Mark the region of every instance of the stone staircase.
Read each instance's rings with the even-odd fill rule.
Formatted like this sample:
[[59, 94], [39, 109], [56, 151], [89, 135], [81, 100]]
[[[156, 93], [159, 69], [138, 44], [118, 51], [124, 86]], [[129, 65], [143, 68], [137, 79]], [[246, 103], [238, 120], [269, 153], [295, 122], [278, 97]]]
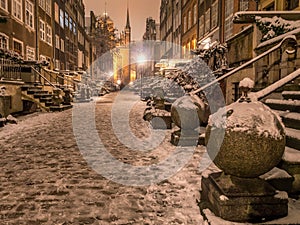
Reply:
[[[283, 187], [288, 191], [290, 195], [300, 195], [300, 85], [298, 84], [291, 85], [285, 86], [281, 92], [281, 99], [274, 99], [270, 98], [265, 100], [264, 103], [272, 109], [278, 113], [286, 127], [286, 145], [285, 152], [283, 156], [282, 160], [278, 166], [278, 168], [284, 170], [292, 177], [291, 188]], [[285, 186], [283, 185], [279, 184], [279, 186]]]
[[54, 94], [49, 92], [49, 91], [44, 90], [42, 85], [38, 84], [26, 84], [22, 86], [22, 99], [24, 103], [24, 111], [27, 112], [31, 112], [40, 109], [40, 110], [45, 112], [56, 111], [62, 111], [73, 107], [69, 104], [67, 105], [62, 104], [58, 105], [55, 105], [53, 101]]

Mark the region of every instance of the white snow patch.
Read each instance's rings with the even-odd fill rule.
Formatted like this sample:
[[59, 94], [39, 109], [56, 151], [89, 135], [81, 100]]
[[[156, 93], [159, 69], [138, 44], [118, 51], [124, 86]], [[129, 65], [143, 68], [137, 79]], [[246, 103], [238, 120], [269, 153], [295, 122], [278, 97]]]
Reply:
[[300, 163], [300, 151], [298, 151], [298, 150], [287, 147], [286, 147], [282, 158], [283, 160], [288, 162], [295, 163]]
[[254, 86], [254, 81], [253, 81], [249, 78], [244, 78], [241, 82], [240, 80], [239, 87], [249, 88], [252, 89]]
[[290, 175], [284, 170], [280, 169], [276, 167], [273, 168], [273, 169], [266, 173], [260, 176], [261, 179], [267, 180], [278, 179], [285, 178], [289, 178], [292, 176]]
[[273, 197], [277, 198], [282, 199], [288, 199], [288, 194], [284, 191], [277, 191], [279, 190], [275, 191], [278, 193]]
[[[266, 137], [271, 137], [277, 140], [284, 138], [277, 126], [277, 120], [281, 123], [282, 127], [284, 127], [279, 116], [271, 111], [271, 109], [260, 102], [254, 101], [249, 103], [245, 102], [240, 103], [236, 102], [228, 106], [219, 110], [214, 114], [210, 116], [209, 121], [209, 125], [220, 129], [226, 129], [227, 133], [227, 131], [255, 132], [259, 135], [262, 135]], [[252, 119], [249, 121], [250, 117]]]
[[230, 199], [226, 196], [224, 195], [222, 195], [218, 198], [222, 201], [226, 201]]

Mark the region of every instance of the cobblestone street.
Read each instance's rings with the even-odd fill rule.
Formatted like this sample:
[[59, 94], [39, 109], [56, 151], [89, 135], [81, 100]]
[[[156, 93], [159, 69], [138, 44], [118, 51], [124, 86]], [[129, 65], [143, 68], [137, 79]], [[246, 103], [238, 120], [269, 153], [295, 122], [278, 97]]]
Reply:
[[[200, 183], [200, 173], [198, 172], [199, 160], [204, 150], [204, 147], [198, 147], [188, 165], [172, 177], [160, 183], [142, 187], [127, 186], [116, 183], [103, 177], [90, 168], [77, 146], [72, 127], [72, 109], [57, 113], [38, 113], [21, 117], [17, 125], [10, 124], [0, 129], [0, 147], [1, 155], [0, 164], [1, 168], [0, 175], [0, 224], [190, 224], [201, 224], [202, 219], [196, 201], [199, 197]], [[168, 155], [171, 148], [169, 132], [164, 141], [156, 150], [138, 154], [122, 145], [114, 135], [111, 126], [111, 108], [113, 100], [118, 93], [112, 93], [96, 100], [96, 125], [103, 143], [113, 156], [126, 163], [141, 165], [157, 163]], [[148, 136], [144, 129], [147, 124], [141, 119], [146, 103], [138, 102], [131, 112], [130, 126], [137, 136]], [[76, 103], [84, 107], [86, 103]]]

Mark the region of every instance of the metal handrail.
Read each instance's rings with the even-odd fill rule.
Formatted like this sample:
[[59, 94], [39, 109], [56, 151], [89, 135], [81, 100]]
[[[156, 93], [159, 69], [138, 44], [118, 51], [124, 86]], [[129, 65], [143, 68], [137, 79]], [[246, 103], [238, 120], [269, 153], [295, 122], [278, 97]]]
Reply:
[[191, 94], [196, 94], [202, 91], [216, 83], [234, 74], [240, 70], [250, 65], [269, 54], [283, 46], [285, 44], [286, 46], [284, 47], [288, 47], [289, 42], [292, 41], [293, 44], [297, 43], [297, 39], [296, 39], [295, 35], [289, 35], [285, 37], [284, 37], [281, 42], [268, 50], [260, 55], [252, 59], [238, 67], [234, 69], [220, 77], [205, 85], [196, 90], [191, 92]]
[[248, 95], [253, 99], [260, 100], [283, 86], [288, 83], [296, 79], [300, 76], [300, 69], [298, 69], [285, 77], [272, 84], [265, 88], [257, 92], [253, 92]]
[[45, 81], [51, 86], [54, 88], [60, 89], [61, 91], [61, 89], [52, 84], [49, 80], [38, 71], [32, 66], [31, 65], [32, 70], [36, 73]]

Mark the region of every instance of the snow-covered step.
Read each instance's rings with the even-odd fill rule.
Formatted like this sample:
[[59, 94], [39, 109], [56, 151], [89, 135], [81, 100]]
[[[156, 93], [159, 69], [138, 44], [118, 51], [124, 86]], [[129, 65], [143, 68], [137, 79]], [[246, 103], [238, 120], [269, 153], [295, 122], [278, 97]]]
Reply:
[[300, 113], [285, 111], [272, 110], [276, 113], [281, 117], [284, 124], [287, 127], [300, 130]]
[[260, 176], [261, 179], [263, 179], [273, 186], [276, 190], [282, 191], [291, 192], [294, 179], [288, 172], [284, 170], [277, 167], [274, 167], [273, 169], [266, 173]]
[[276, 110], [287, 111], [287, 110], [291, 112], [300, 112], [300, 100], [289, 100], [271, 99], [267, 99], [265, 102], [265, 104], [269, 106], [271, 108]]
[[287, 100], [291, 99], [296, 100], [300, 100], [300, 91], [283, 91], [282, 94], [283, 98]]
[[286, 146], [289, 147], [299, 150], [300, 150], [300, 130], [289, 128], [285, 128], [286, 132]]
[[289, 147], [286, 147], [283, 155], [281, 163], [279, 164], [279, 168], [283, 169], [284, 170], [291, 175], [294, 179], [292, 186], [291, 192], [294, 193], [300, 193], [300, 151], [297, 150]]

